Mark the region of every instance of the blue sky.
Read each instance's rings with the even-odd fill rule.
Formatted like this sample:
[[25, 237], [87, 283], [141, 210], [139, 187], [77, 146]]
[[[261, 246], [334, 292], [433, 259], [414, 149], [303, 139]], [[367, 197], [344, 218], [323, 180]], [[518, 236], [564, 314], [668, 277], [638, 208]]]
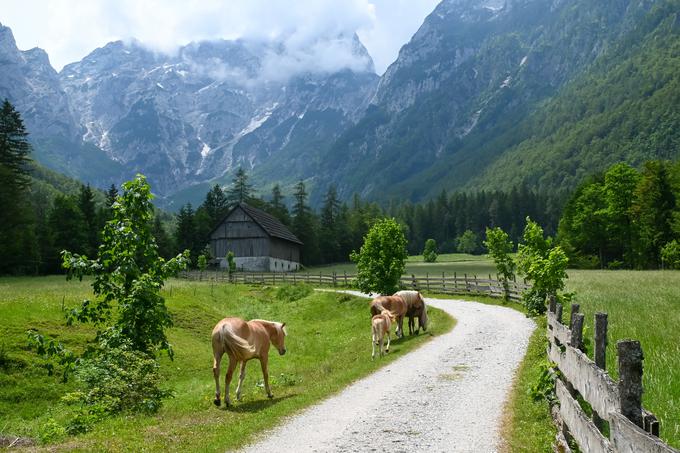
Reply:
[[220, 38], [231, 39], [242, 37], [273, 38], [284, 35], [301, 46], [314, 41], [323, 35], [357, 32], [373, 58], [379, 75], [396, 58], [399, 50], [412, 36], [440, 0], [166, 0], [3, 0], [0, 22], [12, 28], [19, 48], [23, 50], [38, 46], [46, 50], [50, 56], [52, 65], [59, 71], [64, 65], [81, 59], [94, 49], [114, 40], [135, 38], [154, 50], [168, 52], [191, 41]]

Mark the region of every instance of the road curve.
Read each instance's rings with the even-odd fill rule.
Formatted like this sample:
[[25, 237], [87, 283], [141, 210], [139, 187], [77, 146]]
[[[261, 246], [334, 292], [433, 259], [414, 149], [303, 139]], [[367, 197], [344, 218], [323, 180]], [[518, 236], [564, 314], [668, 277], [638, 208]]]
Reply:
[[[243, 451], [250, 452], [274, 451], [281, 452], [341, 452], [374, 451], [411, 452], [416, 451], [439, 452], [493, 452], [498, 450], [500, 438], [499, 431], [502, 413], [515, 371], [525, 354], [529, 338], [536, 324], [521, 313], [509, 308], [457, 300], [429, 299], [425, 303], [445, 311], [458, 320], [457, 325], [451, 332], [441, 335], [369, 376], [354, 383], [341, 392], [303, 411], [263, 436]], [[364, 351], [368, 361], [371, 354]]]

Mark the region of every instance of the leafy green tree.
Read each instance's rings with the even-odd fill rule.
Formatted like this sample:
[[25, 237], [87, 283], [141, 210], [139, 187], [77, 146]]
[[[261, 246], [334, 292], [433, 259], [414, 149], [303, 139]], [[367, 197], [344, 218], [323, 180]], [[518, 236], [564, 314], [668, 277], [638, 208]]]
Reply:
[[634, 233], [631, 215], [631, 207], [633, 202], [635, 190], [640, 180], [640, 173], [626, 163], [618, 163], [609, 168], [605, 174], [604, 190], [607, 207], [607, 234], [613, 257], [630, 265], [633, 261], [633, 239]]
[[423, 252], [423, 258], [425, 262], [431, 262], [429, 263], [435, 262], [438, 256], [437, 253], [437, 244], [434, 239], [430, 238], [425, 242], [425, 246]]
[[658, 161], [650, 161], [645, 163], [642, 172], [642, 176], [635, 190], [631, 210], [633, 225], [636, 231], [636, 241], [634, 245], [636, 254], [637, 267], [659, 267], [660, 253], [662, 247], [673, 239], [672, 227], [673, 211], [675, 204], [675, 198], [670, 185], [668, 167], [665, 163]]
[[232, 273], [236, 271], [236, 267], [235, 256], [233, 252], [229, 251], [226, 256], [227, 263], [229, 272]]
[[377, 221], [370, 229], [359, 252], [352, 252], [351, 258], [357, 265], [357, 283], [362, 292], [386, 294], [391, 294], [398, 289], [399, 280], [405, 268], [405, 262], [408, 255], [406, 248], [407, 242], [401, 227], [393, 217]]
[[243, 168], [239, 167], [232, 181], [232, 183], [226, 193], [226, 199], [227, 205], [231, 208], [242, 202], [249, 202], [252, 197], [253, 186], [248, 181], [248, 176]]
[[152, 229], [152, 233], [155, 239], [156, 244], [158, 248], [158, 254], [165, 259], [171, 259], [175, 250], [175, 246], [172, 239], [165, 229], [159, 216], [155, 216]]
[[527, 217], [523, 238], [524, 242], [518, 246], [518, 255], [517, 268], [526, 278], [532, 282], [532, 288], [522, 296], [529, 313], [535, 315], [544, 313], [546, 309], [545, 302], [547, 297], [552, 295], [557, 296], [559, 291], [564, 288], [564, 281], [567, 277], [566, 270], [568, 263], [568, 257], [560, 246], [553, 245], [553, 238], [546, 238], [540, 225]]
[[462, 253], [473, 254], [477, 252], [479, 248], [479, 240], [477, 234], [470, 230], [466, 230], [463, 234], [458, 237], [457, 241], [457, 245], [458, 251]]
[[483, 243], [488, 250], [494, 261], [496, 269], [504, 288], [504, 300], [509, 301], [509, 282], [514, 279], [516, 265], [510, 254], [512, 253], [514, 245], [507, 234], [500, 227], [486, 228], [486, 241]]

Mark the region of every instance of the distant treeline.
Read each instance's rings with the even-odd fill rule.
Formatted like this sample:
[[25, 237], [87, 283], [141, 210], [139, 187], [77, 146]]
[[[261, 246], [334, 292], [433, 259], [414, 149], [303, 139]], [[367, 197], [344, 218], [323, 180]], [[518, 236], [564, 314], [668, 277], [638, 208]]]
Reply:
[[409, 254], [421, 254], [427, 239], [433, 239], [438, 243], [438, 253], [456, 252], [483, 253], [482, 242], [486, 227], [502, 227], [516, 243], [521, 236], [527, 215], [543, 224], [548, 233], [555, 234], [564, 196], [543, 196], [523, 187], [507, 192], [456, 193], [449, 195], [444, 191], [435, 199], [425, 203], [393, 202], [385, 207], [363, 200], [356, 194], [349, 203], [339, 201], [336, 188], [331, 185], [323, 197], [323, 204], [318, 212], [311, 209], [308, 203], [309, 195], [303, 182], [296, 185], [290, 210], [277, 184], [267, 200], [253, 196], [253, 189], [245, 172], [241, 169], [237, 173], [230, 187], [225, 192], [217, 184], [208, 192], [203, 203], [196, 210], [189, 204], [182, 207], [177, 217], [176, 242], [175, 252], [190, 248], [194, 257], [204, 253], [210, 232], [236, 203], [244, 201], [277, 217], [303, 241], [303, 264], [310, 265], [347, 261], [351, 251], [361, 248], [364, 235], [376, 220], [387, 216], [396, 218], [403, 226], [408, 240]]
[[613, 165], [605, 173], [593, 176], [578, 187], [566, 205], [558, 228], [558, 240], [569, 255], [572, 266], [591, 268], [622, 268], [645, 269], [665, 267], [680, 269], [680, 163], [654, 160], [646, 162], [639, 171], [624, 163]]

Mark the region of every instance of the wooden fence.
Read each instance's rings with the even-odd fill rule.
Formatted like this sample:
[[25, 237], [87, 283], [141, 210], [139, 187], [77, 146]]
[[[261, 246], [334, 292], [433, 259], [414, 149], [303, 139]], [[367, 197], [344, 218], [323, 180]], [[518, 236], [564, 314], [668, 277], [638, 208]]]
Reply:
[[[583, 332], [584, 315], [579, 312], [579, 304], [573, 304], [569, 328], [562, 323], [562, 306], [552, 298], [547, 316], [548, 357], [559, 369], [556, 380], [556, 394], [559, 401], [559, 410], [556, 406], [553, 411], [558, 427], [556, 451], [571, 452], [568, 445], [571, 440], [584, 452], [631, 452], [680, 453], [658, 439], [660, 426], [655, 416], [641, 407], [642, 390], [643, 356], [639, 341], [625, 340], [617, 342], [619, 381], [615, 382], [605, 370], [607, 337], [607, 314], [599, 313], [595, 314], [594, 351], [594, 362], [584, 353]], [[592, 411], [592, 418], [583, 409], [578, 400], [587, 402]]]
[[[234, 283], [257, 284], [289, 284], [304, 283], [315, 286], [343, 287], [347, 288], [356, 287], [356, 275], [344, 273], [300, 273], [240, 272], [230, 273], [223, 271], [190, 271], [181, 273], [180, 277], [195, 280], [218, 281]], [[400, 278], [400, 286], [406, 289], [412, 289], [444, 294], [456, 294], [485, 295], [493, 297], [503, 297], [504, 291], [502, 283], [490, 275], [486, 278], [479, 278], [475, 275], [464, 274], [460, 276], [455, 272], [453, 276], [442, 273], [441, 276], [425, 274], [425, 276], [405, 275]], [[509, 290], [509, 299], [520, 302], [522, 292], [530, 287], [526, 282], [514, 282], [508, 282]]]

